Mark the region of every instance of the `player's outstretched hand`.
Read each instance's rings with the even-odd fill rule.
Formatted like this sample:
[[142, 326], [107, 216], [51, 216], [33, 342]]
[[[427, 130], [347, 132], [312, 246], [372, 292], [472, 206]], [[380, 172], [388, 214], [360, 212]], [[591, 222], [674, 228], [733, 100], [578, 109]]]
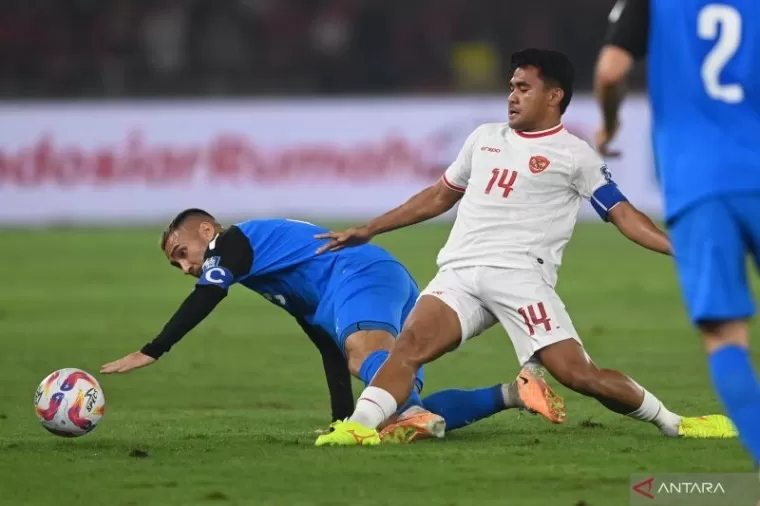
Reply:
[[124, 373], [134, 369], [144, 367], [153, 363], [157, 360], [138, 351], [130, 354], [120, 359], [101, 366], [100, 372], [105, 374], [120, 373]]
[[372, 239], [372, 235], [366, 226], [351, 228], [341, 232], [330, 232], [316, 235], [315, 238], [320, 239], [330, 239], [330, 241], [318, 249], [316, 253], [321, 254], [328, 251], [337, 251], [347, 247], [357, 246], [368, 242]]
[[610, 158], [616, 158], [621, 155], [621, 151], [611, 150], [609, 146], [619, 130], [619, 123], [616, 123], [613, 129], [610, 130], [603, 126], [598, 129], [595, 134], [595, 142], [597, 150], [603, 157]]

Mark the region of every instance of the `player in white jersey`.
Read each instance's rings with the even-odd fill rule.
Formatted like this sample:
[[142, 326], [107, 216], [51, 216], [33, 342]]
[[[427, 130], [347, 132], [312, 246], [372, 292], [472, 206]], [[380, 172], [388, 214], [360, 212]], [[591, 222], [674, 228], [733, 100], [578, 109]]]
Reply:
[[[667, 255], [671, 251], [668, 237], [625, 199], [601, 159], [588, 144], [565, 130], [560, 120], [572, 97], [573, 68], [567, 57], [558, 52], [530, 49], [512, 55], [513, 76], [510, 82], [509, 123], [483, 124], [470, 135], [457, 158], [438, 183], [422, 191], [401, 206], [359, 228], [324, 235], [333, 239], [323, 250], [333, 250], [364, 243], [374, 235], [417, 223], [441, 214], [461, 201], [451, 235], [438, 257], [439, 272], [423, 292], [388, 358], [360, 397], [351, 419], [332, 424], [332, 432], [319, 437], [316, 445], [371, 445], [380, 442], [376, 429], [411, 394], [415, 371], [500, 321], [509, 335], [523, 369], [519, 377], [528, 383], [533, 379], [533, 363], [540, 364], [564, 386], [598, 400], [610, 410], [655, 424], [665, 435], [701, 437], [717, 435], [709, 429], [716, 424], [730, 424], [720, 415], [690, 419], [670, 412], [655, 396], [628, 377], [616, 371], [598, 368], [589, 358], [554, 287], [565, 247], [573, 231], [582, 200], [588, 198], [601, 217], [612, 222], [625, 236], [641, 246]], [[564, 421], [564, 412], [555, 406], [556, 396], [545, 388], [534, 395], [546, 401], [531, 406], [556, 423]]]

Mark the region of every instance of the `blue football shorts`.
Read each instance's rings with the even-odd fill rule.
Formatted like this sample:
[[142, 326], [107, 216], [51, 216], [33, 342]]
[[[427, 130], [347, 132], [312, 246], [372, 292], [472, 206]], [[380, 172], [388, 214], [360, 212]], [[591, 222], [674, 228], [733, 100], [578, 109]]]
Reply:
[[333, 303], [334, 333], [340, 349], [344, 350], [346, 340], [352, 334], [360, 330], [384, 330], [396, 337], [400, 332], [404, 322], [411, 311], [419, 295], [417, 284], [409, 273], [400, 263], [393, 261], [379, 261], [361, 269], [340, 277], [331, 297]]
[[760, 265], [760, 193], [748, 193], [715, 197], [701, 201], [671, 220], [669, 227], [679, 279], [691, 322], [742, 320], [751, 317], [755, 310], [747, 269], [747, 256], [752, 255], [756, 266]]

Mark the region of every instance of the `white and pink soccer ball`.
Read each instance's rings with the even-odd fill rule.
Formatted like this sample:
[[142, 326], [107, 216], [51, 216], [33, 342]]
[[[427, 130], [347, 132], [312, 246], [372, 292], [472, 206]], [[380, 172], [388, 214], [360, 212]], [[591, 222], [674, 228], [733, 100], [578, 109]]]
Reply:
[[105, 399], [102, 388], [94, 377], [85, 371], [74, 368], [66, 368], [53, 372], [42, 381], [36, 391], [34, 403], [36, 413], [43, 427], [55, 435], [66, 437], [77, 437], [91, 432], [102, 418], [105, 410]]

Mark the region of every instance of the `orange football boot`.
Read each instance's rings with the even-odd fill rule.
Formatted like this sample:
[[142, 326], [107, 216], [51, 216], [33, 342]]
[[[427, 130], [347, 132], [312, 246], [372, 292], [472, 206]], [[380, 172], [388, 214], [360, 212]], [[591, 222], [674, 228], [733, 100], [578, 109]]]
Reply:
[[428, 411], [421, 407], [417, 406], [412, 406], [401, 414], [396, 421], [385, 426], [380, 433], [380, 438], [383, 444], [390, 443], [409, 443], [417, 440], [429, 438], [443, 438], [445, 433], [445, 420], [440, 416]]
[[525, 367], [519, 374], [516, 380], [519, 397], [524, 404], [526, 409], [542, 416], [553, 423], [559, 424], [564, 422], [566, 418], [566, 411], [563, 399], [553, 391], [540, 374], [533, 373]]

